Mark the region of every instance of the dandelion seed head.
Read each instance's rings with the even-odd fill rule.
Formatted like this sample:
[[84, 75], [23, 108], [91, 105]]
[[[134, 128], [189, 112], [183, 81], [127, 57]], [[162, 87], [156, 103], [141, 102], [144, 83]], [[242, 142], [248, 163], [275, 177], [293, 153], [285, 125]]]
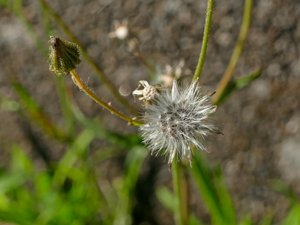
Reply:
[[198, 87], [197, 81], [192, 83], [189, 87], [179, 88], [175, 80], [171, 89], [168, 89], [163, 93], [156, 97], [152, 104], [148, 104], [144, 118], [145, 124], [140, 127], [144, 143], [147, 145], [152, 154], [158, 155], [159, 154], [169, 157], [168, 162], [170, 169], [176, 154], [178, 160], [182, 160], [186, 156], [188, 157], [191, 167], [192, 165], [192, 153], [193, 145], [199, 149], [206, 150], [204, 143], [205, 137], [212, 133], [222, 133], [213, 125], [208, 123], [210, 122], [209, 116], [215, 112], [217, 107], [209, 102], [211, 94], [203, 94]]

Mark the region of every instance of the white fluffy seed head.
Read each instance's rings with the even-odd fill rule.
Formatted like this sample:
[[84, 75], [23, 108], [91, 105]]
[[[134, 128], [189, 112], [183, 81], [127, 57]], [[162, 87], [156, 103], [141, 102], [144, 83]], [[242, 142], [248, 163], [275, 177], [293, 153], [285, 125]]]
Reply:
[[146, 108], [146, 112], [144, 118], [145, 124], [140, 127], [144, 143], [147, 145], [152, 154], [161, 154], [169, 157], [168, 163], [170, 169], [174, 158], [177, 155], [178, 160], [182, 160], [186, 155], [188, 157], [191, 167], [192, 165], [192, 150], [194, 146], [200, 149], [205, 150], [204, 140], [207, 135], [211, 133], [221, 133], [215, 126], [208, 124], [209, 120], [209, 116], [215, 112], [217, 107], [209, 103], [210, 95], [206, 95], [201, 93], [197, 85], [197, 81], [190, 86], [185, 88], [179, 89], [175, 80], [172, 89], [168, 89], [157, 97], [153, 103]]

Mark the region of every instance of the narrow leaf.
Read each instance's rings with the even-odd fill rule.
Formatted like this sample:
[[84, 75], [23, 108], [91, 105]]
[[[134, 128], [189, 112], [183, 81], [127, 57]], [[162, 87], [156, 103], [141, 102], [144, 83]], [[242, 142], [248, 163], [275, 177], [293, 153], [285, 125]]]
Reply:
[[220, 225], [225, 224], [223, 225], [228, 224], [224, 215], [220, 200], [212, 182], [213, 178], [209, 169], [205, 167], [205, 162], [200, 155], [202, 153], [198, 152], [195, 154], [193, 158], [194, 160], [192, 169], [190, 169], [192, 175], [206, 204], [210, 212], [210, 214], [212, 218], [213, 224], [218, 224]]
[[118, 205], [116, 209], [116, 217], [113, 224], [116, 225], [127, 225], [132, 224], [131, 218], [132, 200], [133, 202], [134, 191], [141, 168], [142, 164], [143, 164], [144, 160], [148, 154], [148, 150], [142, 147], [136, 147], [129, 152], [126, 158], [124, 172], [118, 192], [119, 197], [119, 201]]
[[64, 142], [68, 142], [70, 141], [70, 137], [64, 132], [62, 128], [59, 127], [52, 123], [52, 122], [43, 111], [41, 107], [36, 103], [29, 93], [16, 78], [12, 78], [11, 84], [14, 89], [17, 93], [21, 99], [29, 115], [33, 122], [40, 126], [47, 135], [57, 140]]
[[235, 79], [233, 81], [229, 82], [225, 89], [224, 90], [220, 95], [220, 97], [213, 103], [217, 105], [218, 105], [221, 103], [230, 96], [233, 92], [246, 86], [250, 84], [250, 83], [261, 75], [262, 71], [260, 68], [259, 70], [258, 70], [251, 74], [241, 78]]

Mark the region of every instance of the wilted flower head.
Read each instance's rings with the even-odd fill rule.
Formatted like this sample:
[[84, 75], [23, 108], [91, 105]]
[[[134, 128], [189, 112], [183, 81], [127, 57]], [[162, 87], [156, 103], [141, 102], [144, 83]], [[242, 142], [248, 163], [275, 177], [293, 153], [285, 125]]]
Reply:
[[54, 36], [50, 36], [50, 40], [47, 42], [50, 44], [48, 58], [49, 66], [49, 70], [54, 72], [58, 75], [64, 74], [68, 74], [71, 70], [75, 69], [77, 65], [81, 62], [80, 58], [80, 51], [78, 46], [74, 43], [67, 41], [66, 41], [59, 37]]
[[[139, 99], [140, 100], [151, 101], [155, 99], [155, 98], [158, 94], [157, 87], [148, 84], [150, 83], [146, 82], [148, 81], [143, 80], [139, 81], [139, 85], [137, 89], [131, 94], [140, 96]], [[142, 85], [145, 88], [141, 90], [138, 90]]]
[[189, 87], [183, 88], [178, 88], [177, 82], [174, 80], [172, 89], [167, 90], [156, 98], [152, 104], [148, 105], [145, 116], [144, 115], [145, 124], [140, 127], [143, 139], [143, 141], [153, 153], [169, 156], [168, 164], [170, 169], [174, 158], [176, 155], [178, 160], [182, 160], [186, 156], [188, 157], [191, 167], [192, 165], [192, 153], [193, 146], [205, 150], [204, 140], [206, 136], [212, 133], [222, 134], [215, 126], [208, 123], [209, 121], [209, 116], [215, 112], [217, 107], [209, 103], [210, 96], [215, 93], [207, 94], [202, 94], [197, 85], [197, 81], [193, 82]]

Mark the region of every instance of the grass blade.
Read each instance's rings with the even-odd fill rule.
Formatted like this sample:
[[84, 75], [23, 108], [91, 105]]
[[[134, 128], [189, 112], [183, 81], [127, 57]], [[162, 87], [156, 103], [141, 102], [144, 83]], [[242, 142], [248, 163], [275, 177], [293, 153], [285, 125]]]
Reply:
[[199, 156], [203, 153], [197, 152], [194, 156], [193, 168], [191, 169], [190, 170], [193, 177], [205, 202], [210, 212], [213, 224], [217, 224], [219, 225], [226, 224], [230, 224], [225, 214], [224, 214], [222, 205], [220, 201], [220, 199], [216, 190], [215, 191], [213, 180], [214, 178], [210, 170], [204, 165], [208, 162], [205, 161], [203, 156]]
[[127, 225], [132, 224], [131, 217], [132, 199], [134, 195], [134, 191], [141, 168], [144, 160], [148, 154], [148, 150], [142, 147], [136, 147], [129, 152], [126, 158], [125, 166], [124, 170], [124, 174], [120, 182], [118, 189], [119, 201], [118, 205], [116, 209], [116, 215], [113, 225]]
[[[173, 193], [167, 188], [165, 187], [161, 187], [156, 189], [156, 195], [161, 204], [172, 213], [174, 212], [174, 197]], [[189, 218], [188, 225], [205, 225], [192, 213], [190, 213]]]
[[213, 102], [216, 102], [220, 97], [220, 96], [223, 92], [231, 78], [234, 70], [240, 57], [243, 47], [247, 34], [250, 25], [252, 6], [252, 0], [245, 0], [244, 13], [243, 19], [238, 39], [234, 50], [227, 68], [221, 80], [218, 85], [217, 89], [216, 90], [216, 94], [213, 98]]
[[46, 115], [43, 111], [41, 107], [36, 103], [29, 93], [15, 77], [11, 79], [11, 84], [14, 89], [19, 96], [25, 107], [28, 113], [28, 114], [32, 120], [34, 122], [41, 127], [45, 134], [46, 134], [54, 139], [58, 140], [62, 142], [70, 142], [71, 138], [63, 131], [63, 129], [55, 125]]

